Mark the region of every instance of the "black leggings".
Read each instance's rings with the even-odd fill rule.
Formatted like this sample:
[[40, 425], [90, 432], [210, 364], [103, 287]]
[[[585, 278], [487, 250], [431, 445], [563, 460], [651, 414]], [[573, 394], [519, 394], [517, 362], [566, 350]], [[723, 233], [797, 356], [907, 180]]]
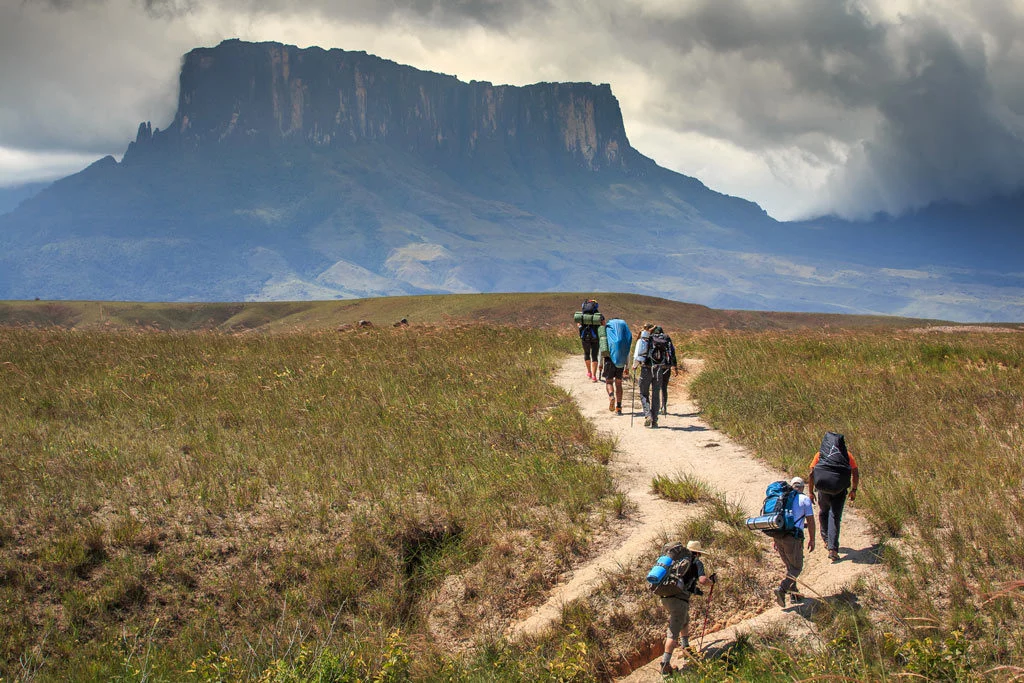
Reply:
[[599, 358], [600, 344], [599, 340], [581, 340], [583, 348], [585, 360], [589, 361], [598, 362]]
[[827, 493], [820, 490], [816, 490], [819, 509], [818, 514], [819, 532], [826, 545], [827, 550], [838, 550], [841, 521], [848, 492], [847, 488], [838, 493]]

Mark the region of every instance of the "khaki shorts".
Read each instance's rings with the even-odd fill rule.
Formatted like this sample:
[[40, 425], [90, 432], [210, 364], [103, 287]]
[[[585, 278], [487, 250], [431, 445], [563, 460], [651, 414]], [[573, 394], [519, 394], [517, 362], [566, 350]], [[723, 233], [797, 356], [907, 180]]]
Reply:
[[689, 608], [690, 608], [689, 599], [682, 599], [675, 597], [660, 598], [662, 603], [669, 615], [667, 631], [667, 637], [678, 641], [681, 631], [688, 626], [690, 621]]

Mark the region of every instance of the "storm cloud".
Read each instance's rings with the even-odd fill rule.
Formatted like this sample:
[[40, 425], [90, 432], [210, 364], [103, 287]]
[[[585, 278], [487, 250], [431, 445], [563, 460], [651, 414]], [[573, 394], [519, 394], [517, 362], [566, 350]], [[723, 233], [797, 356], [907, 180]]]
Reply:
[[1024, 187], [1024, 30], [1024, 9], [1012, 1], [778, 0], [351, 0], [24, 0], [0, 7], [0, 147], [30, 156], [121, 154], [143, 119], [163, 126], [173, 118], [180, 56], [191, 48], [233, 37], [366, 51], [414, 66], [470, 79], [517, 84], [556, 80], [610, 82], [622, 108], [628, 134], [636, 148], [666, 166], [697, 177], [716, 190], [752, 199], [782, 219], [832, 212], [849, 217], [884, 211], [895, 214], [941, 199], [968, 201]]

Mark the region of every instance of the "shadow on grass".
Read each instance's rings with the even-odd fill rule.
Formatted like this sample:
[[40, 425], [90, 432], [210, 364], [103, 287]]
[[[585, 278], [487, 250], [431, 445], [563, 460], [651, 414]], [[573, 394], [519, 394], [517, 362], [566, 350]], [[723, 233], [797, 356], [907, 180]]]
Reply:
[[844, 589], [834, 595], [814, 597], [805, 596], [798, 602], [783, 608], [783, 612], [795, 613], [806, 619], [810, 619], [817, 613], [823, 610], [828, 610], [840, 607], [846, 607], [855, 609], [860, 607], [858, 595], [848, 590]]

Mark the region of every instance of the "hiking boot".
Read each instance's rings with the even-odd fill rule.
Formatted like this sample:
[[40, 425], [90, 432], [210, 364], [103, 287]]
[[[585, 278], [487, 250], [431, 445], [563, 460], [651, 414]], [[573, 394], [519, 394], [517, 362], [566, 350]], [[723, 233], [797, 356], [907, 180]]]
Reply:
[[828, 557], [832, 562], [836, 562], [840, 559], [838, 551], [834, 549], [830, 549], [828, 552]]
[[652, 429], [656, 429], [659, 426], [657, 421], [656, 420], [652, 420], [650, 425]]
[[663, 662], [660, 666], [660, 671], [663, 676], [668, 677], [673, 675], [676, 670], [670, 662]]
[[616, 414], [620, 416], [623, 414], [622, 408], [621, 404], [616, 404]]
[[650, 417], [649, 416], [644, 418], [644, 426], [646, 427], [650, 427], [652, 423], [652, 421]]
[[780, 588], [773, 589], [774, 596], [777, 603], [780, 607], [785, 607], [786, 603], [786, 595], [785, 591]]
[[587, 373], [587, 378], [589, 379], [593, 379], [593, 375], [589, 370]]
[[801, 594], [797, 593], [791, 593], [790, 596], [790, 605], [797, 605], [802, 604], [805, 596]]

